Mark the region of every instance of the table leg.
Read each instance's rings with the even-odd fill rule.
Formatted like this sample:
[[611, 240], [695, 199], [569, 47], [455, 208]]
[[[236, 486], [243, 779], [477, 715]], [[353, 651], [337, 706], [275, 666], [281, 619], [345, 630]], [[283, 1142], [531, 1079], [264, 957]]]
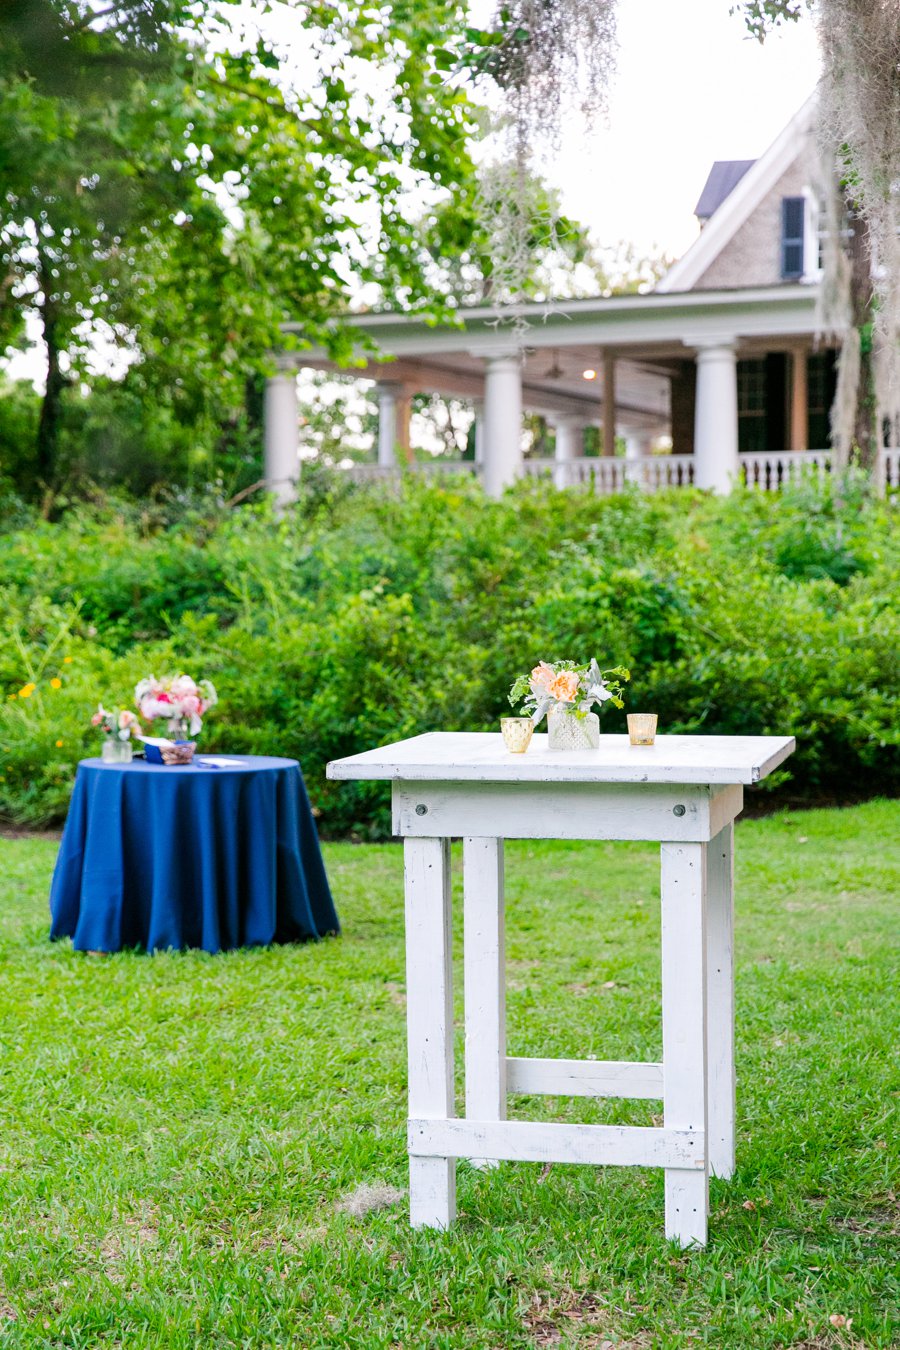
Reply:
[[711, 1174], [727, 1179], [733, 1175], [735, 1166], [734, 969], [733, 956], [733, 822], [729, 822], [708, 845], [708, 909], [707, 942], [709, 1094], [709, 1157]]
[[[446, 1119], [454, 1116], [451, 898], [449, 840], [436, 838], [406, 838], [404, 845], [405, 877], [409, 1117]], [[447, 1228], [456, 1216], [456, 1161], [445, 1157], [410, 1157], [410, 1218], [413, 1227]]]
[[[471, 837], [464, 839], [464, 944], [466, 1116], [479, 1121], [503, 1120], [506, 1116], [505, 970], [503, 844], [502, 839]], [[472, 1159], [473, 1166], [494, 1167], [497, 1161], [489, 1159]]]
[[[663, 1060], [665, 1127], [702, 1131], [706, 1142], [708, 1081], [707, 1066], [706, 960], [706, 895], [707, 845], [699, 843], [664, 843], [661, 847]], [[665, 1169], [665, 1235], [684, 1246], [705, 1245], [707, 1234], [708, 1196], [708, 1153], [705, 1141], [702, 1166], [695, 1169]]]

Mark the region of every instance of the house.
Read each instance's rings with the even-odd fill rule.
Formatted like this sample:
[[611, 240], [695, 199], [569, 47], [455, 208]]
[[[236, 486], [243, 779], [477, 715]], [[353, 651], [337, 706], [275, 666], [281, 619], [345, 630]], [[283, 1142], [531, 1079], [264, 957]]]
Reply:
[[[821, 336], [818, 309], [822, 272], [819, 205], [816, 189], [815, 98], [809, 99], [759, 160], [715, 163], [698, 201], [699, 237], [651, 293], [509, 307], [509, 315], [520, 322], [499, 327], [494, 307], [466, 308], [460, 324], [431, 326], [422, 318], [396, 313], [370, 313], [353, 318], [355, 329], [387, 359], [368, 359], [364, 373], [377, 381], [380, 416], [377, 464], [360, 468], [368, 477], [397, 473], [397, 452], [407, 438], [409, 398], [422, 390], [471, 399], [476, 409], [476, 464], [488, 493], [496, 494], [522, 473], [551, 473], [561, 485], [590, 481], [598, 491], [616, 490], [629, 480], [651, 487], [689, 482], [723, 493], [739, 480], [771, 488], [804, 467], [826, 472], [838, 338]], [[298, 472], [296, 368], [337, 370], [324, 351], [287, 354], [267, 388], [266, 474], [285, 495]], [[522, 460], [522, 409], [542, 414], [555, 430], [555, 458], [548, 461]], [[584, 430], [599, 426], [603, 455], [588, 459], [583, 453]], [[900, 451], [888, 451], [887, 474], [895, 482]], [[616, 438], [625, 438], [625, 459], [615, 455]]]

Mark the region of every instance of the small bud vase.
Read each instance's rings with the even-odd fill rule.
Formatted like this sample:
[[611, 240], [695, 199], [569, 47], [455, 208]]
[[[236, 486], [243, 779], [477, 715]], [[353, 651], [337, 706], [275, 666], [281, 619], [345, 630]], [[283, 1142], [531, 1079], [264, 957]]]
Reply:
[[548, 739], [548, 751], [575, 751], [599, 749], [600, 739], [599, 718], [597, 714], [592, 712], [584, 713], [554, 707], [547, 713]]
[[130, 739], [122, 741], [117, 737], [110, 737], [104, 740], [102, 747], [102, 759], [105, 763], [128, 764], [132, 762], [133, 756], [133, 747]]

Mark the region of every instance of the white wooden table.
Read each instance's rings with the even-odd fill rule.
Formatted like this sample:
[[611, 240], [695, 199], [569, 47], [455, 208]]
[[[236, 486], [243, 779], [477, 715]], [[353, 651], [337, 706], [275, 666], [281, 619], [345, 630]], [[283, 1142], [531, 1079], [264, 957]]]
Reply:
[[[599, 751], [548, 752], [545, 736], [535, 736], [526, 755], [508, 754], [499, 734], [433, 733], [332, 762], [327, 771], [331, 779], [392, 779], [393, 829], [405, 842], [410, 1189], [412, 1225], [445, 1228], [455, 1219], [455, 1160], [463, 1156], [488, 1167], [498, 1160], [658, 1166], [665, 1169], [665, 1235], [687, 1246], [706, 1242], [709, 1174], [727, 1178], [734, 1170], [733, 822], [743, 805], [743, 786], [762, 779], [793, 753], [793, 738], [661, 736], [653, 747], [632, 747], [624, 735], [602, 735]], [[503, 839], [657, 840], [661, 845], [663, 1062], [631, 1063], [508, 1057], [505, 1030]], [[663, 1099], [663, 1125], [658, 1128], [506, 1120], [507, 1093]], [[464, 869], [465, 1118], [457, 1118], [454, 1101], [449, 842], [462, 836]]]

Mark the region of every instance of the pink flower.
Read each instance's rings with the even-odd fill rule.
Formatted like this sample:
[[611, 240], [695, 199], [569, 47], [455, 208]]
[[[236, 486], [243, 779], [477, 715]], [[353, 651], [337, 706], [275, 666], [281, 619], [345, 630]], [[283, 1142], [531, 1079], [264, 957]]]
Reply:
[[103, 713], [97, 712], [92, 716], [91, 721], [92, 726], [99, 726], [103, 720]]
[[172, 701], [169, 694], [164, 691], [157, 694], [157, 701], [163, 703], [171, 703]]
[[540, 689], [548, 690], [555, 678], [555, 673], [552, 667], [545, 662], [541, 661], [532, 671], [530, 677], [532, 689], [535, 690], [535, 686]]
[[201, 711], [201, 700], [194, 694], [189, 694], [179, 699], [185, 716], [193, 716], [197, 714]]

